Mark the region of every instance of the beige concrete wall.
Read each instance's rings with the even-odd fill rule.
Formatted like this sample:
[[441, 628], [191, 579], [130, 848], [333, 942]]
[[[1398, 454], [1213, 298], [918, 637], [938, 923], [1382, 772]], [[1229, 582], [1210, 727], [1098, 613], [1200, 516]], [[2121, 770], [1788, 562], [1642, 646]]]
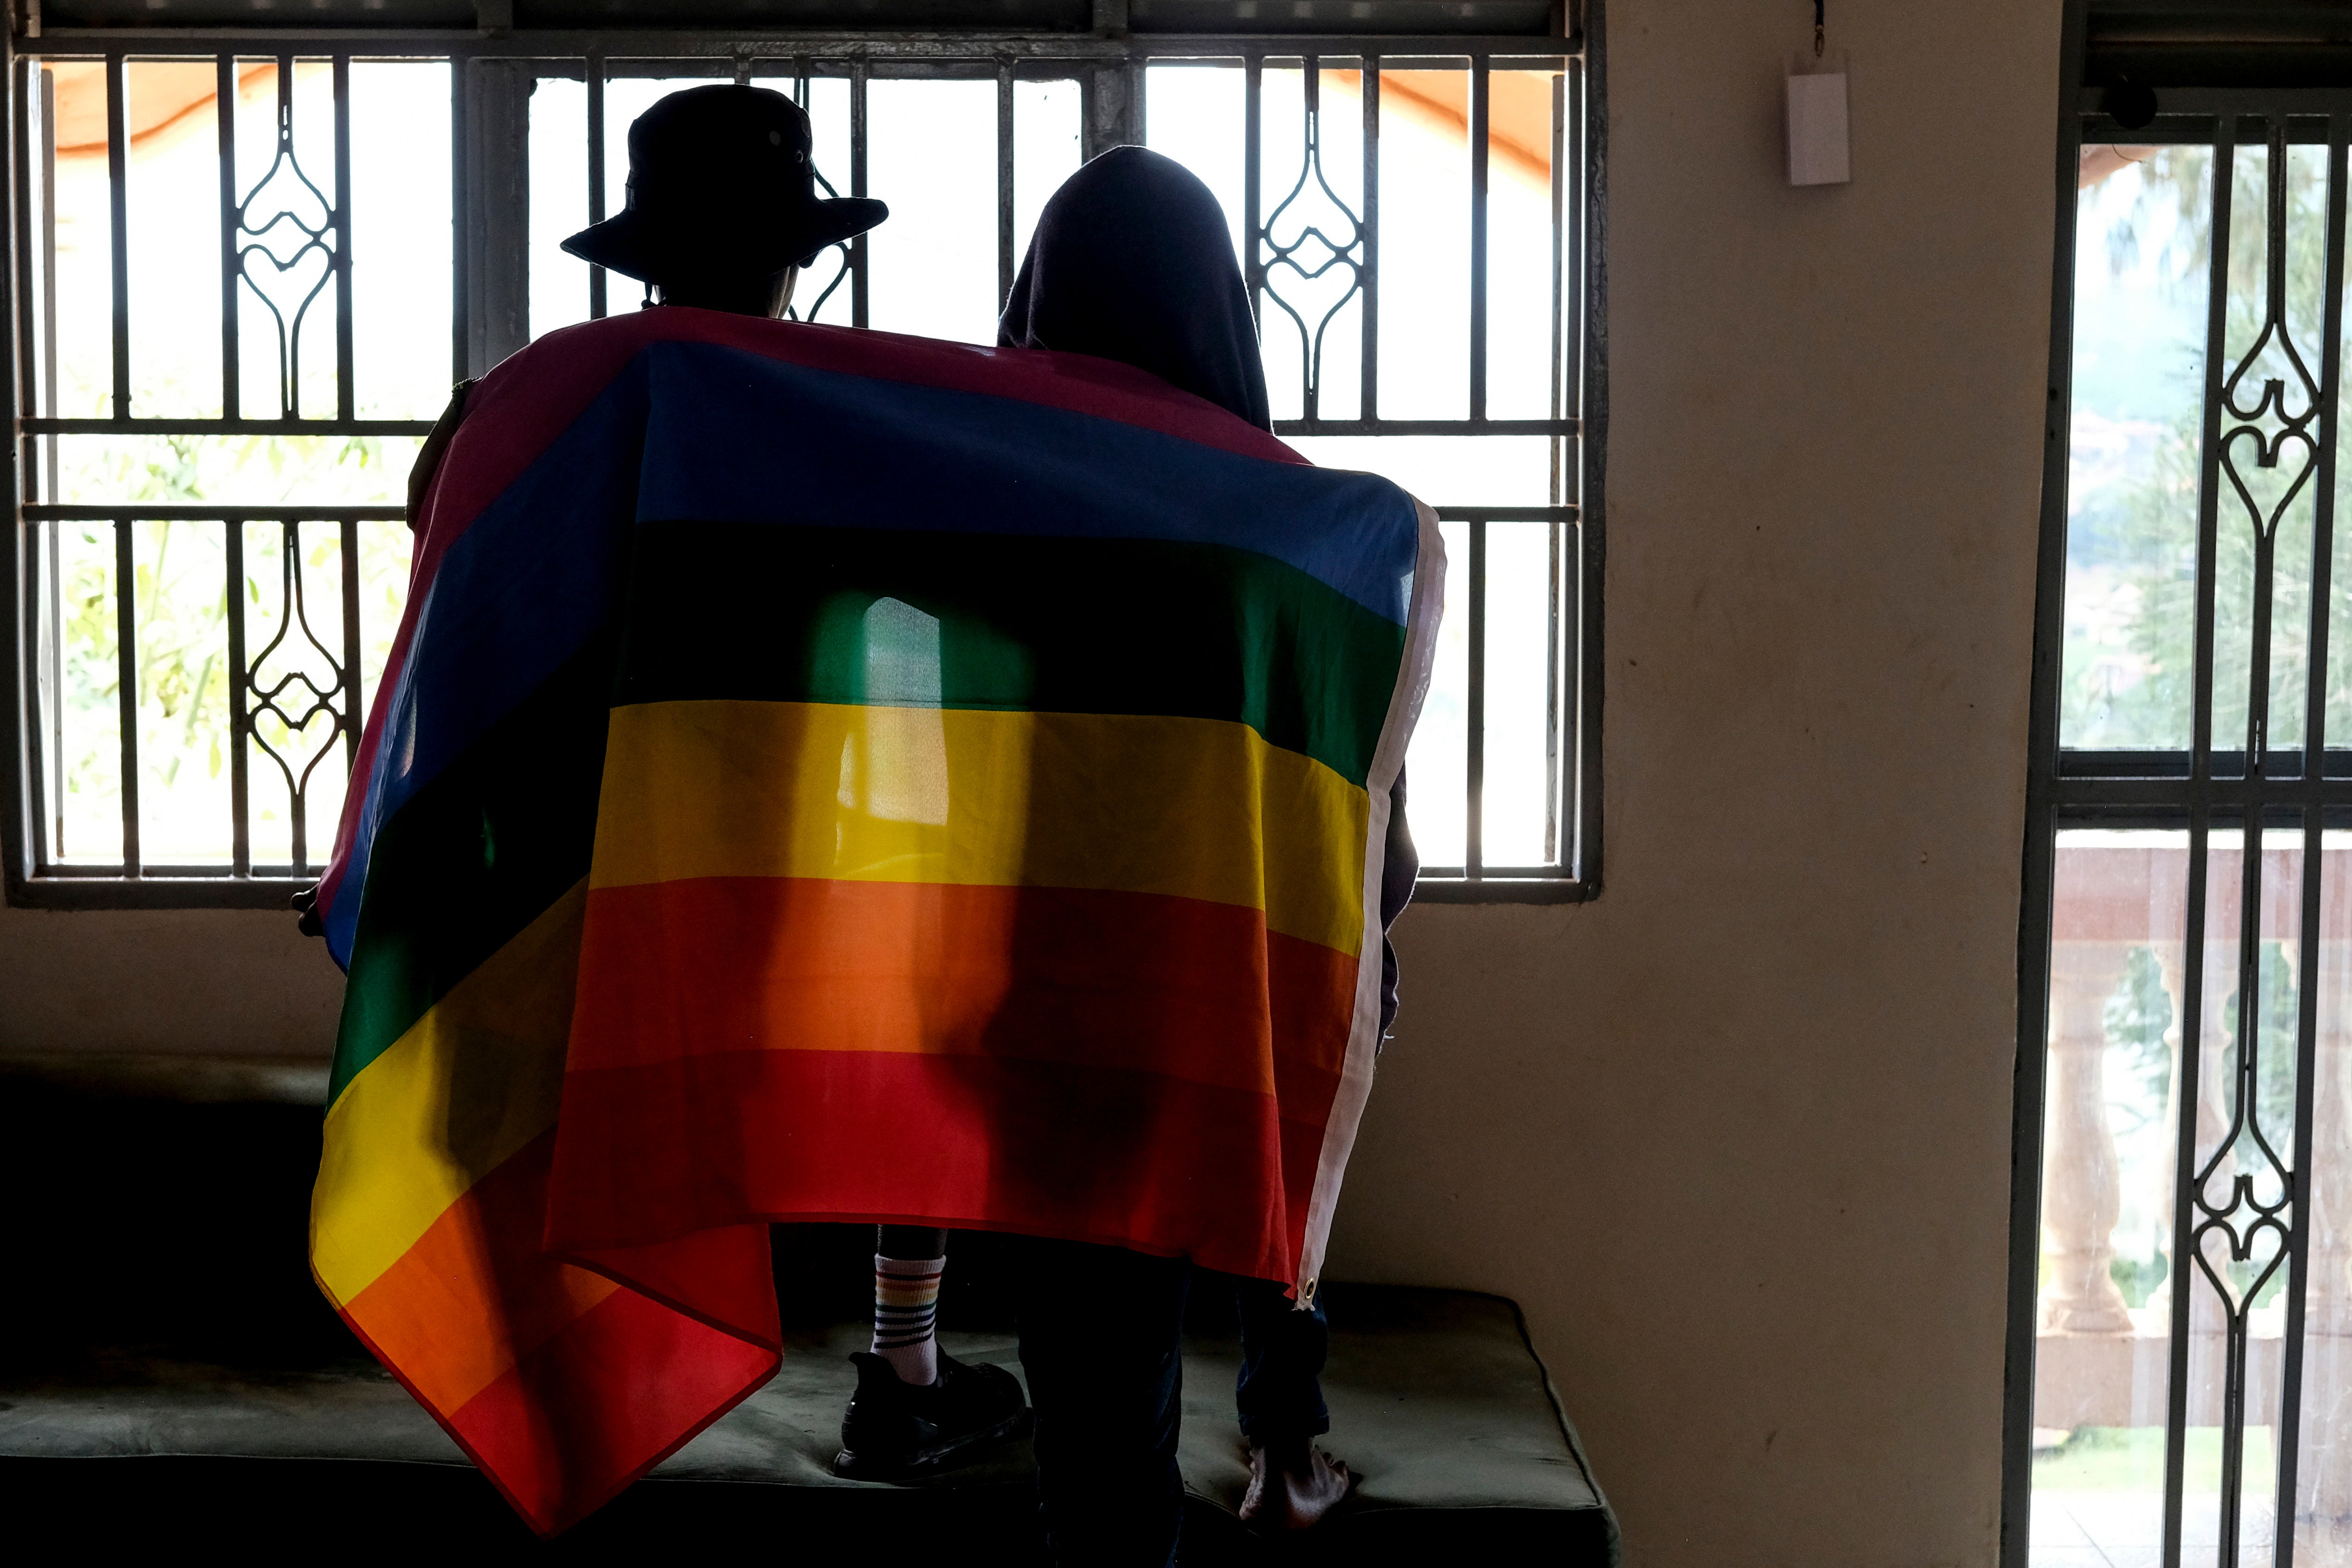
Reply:
[[320, 942], [299, 937], [291, 913], [246, 911], [58, 912], [0, 908], [0, 1054], [70, 1052], [215, 1055], [325, 1058], [331, 1055], [342, 979]]
[[2045, 383], [2059, 8], [2055, 3], [1831, 5], [1832, 40], [1853, 51], [1853, 184], [1791, 191], [1779, 167], [1779, 60], [1807, 36], [1807, 6], [1780, 0], [1609, 0], [1611, 404], [1606, 759], [1607, 891], [1580, 910], [1420, 908], [1399, 929], [1405, 997], [1335, 1241], [1333, 1272], [1486, 1287], [1522, 1300], [1643, 1568], [1881, 1567], [1992, 1562], [1996, 1540], [2014, 975], [2030, 633]]
[[[1520, 1299], [1622, 1517], [1636, 1568], [1885, 1568], [1991, 1562], [1996, 1532], [2014, 934], [2047, 301], [2058, 7], [2054, 0], [1832, 5], [1832, 38], [1853, 55], [1854, 184], [1791, 192], [1780, 171], [1779, 61], [1808, 35], [1801, 0], [1612, 0], [1610, 41], [1612, 391], [1607, 699], [1608, 892], [1580, 910], [1422, 908], [1401, 927], [1406, 1006], [1368, 1122], [1336, 1248], [1335, 1273], [1493, 1289]], [[331, 967], [278, 915], [0, 915], [0, 1048], [323, 1053], [338, 993]]]

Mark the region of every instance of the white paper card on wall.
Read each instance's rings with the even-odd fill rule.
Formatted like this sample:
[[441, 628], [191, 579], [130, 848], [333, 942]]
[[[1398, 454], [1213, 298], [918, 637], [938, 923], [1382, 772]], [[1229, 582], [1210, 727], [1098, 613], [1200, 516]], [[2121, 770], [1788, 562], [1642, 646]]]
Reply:
[[1789, 183], [1793, 186], [1843, 184], [1851, 181], [1847, 75], [1843, 71], [1792, 74], [1786, 79], [1786, 108]]

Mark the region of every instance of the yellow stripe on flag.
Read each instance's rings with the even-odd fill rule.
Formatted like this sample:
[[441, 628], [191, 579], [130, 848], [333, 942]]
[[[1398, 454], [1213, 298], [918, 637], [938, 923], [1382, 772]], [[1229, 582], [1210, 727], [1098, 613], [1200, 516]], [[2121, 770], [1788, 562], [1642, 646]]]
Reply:
[[592, 882], [598, 889], [704, 878], [797, 878], [988, 886], [1028, 886], [1163, 894], [1264, 910], [1268, 929], [1356, 955], [1362, 939], [1361, 864], [1368, 816], [1367, 795], [1321, 763], [1275, 745], [1241, 723], [1204, 719], [698, 700], [622, 707], [613, 712]]
[[316, 1275], [338, 1304], [346, 1306], [416, 1243], [470, 1186], [554, 1123], [559, 1110], [586, 899], [585, 882], [575, 886], [435, 1004], [393, 1045], [352, 1079], [326, 1115], [321, 1163], [311, 1215], [311, 1259]]

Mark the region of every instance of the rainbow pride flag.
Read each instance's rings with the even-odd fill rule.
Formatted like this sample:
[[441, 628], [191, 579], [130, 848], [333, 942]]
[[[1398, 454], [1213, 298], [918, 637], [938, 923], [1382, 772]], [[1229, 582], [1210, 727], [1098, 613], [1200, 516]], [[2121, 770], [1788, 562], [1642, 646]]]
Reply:
[[1444, 569], [1433, 514], [1381, 479], [1315, 468], [1268, 435], [1142, 374], [1104, 362], [661, 309], [555, 332], [499, 367], [475, 392], [421, 517], [407, 610], [373, 711], [319, 908], [348, 980], [311, 1226], [313, 1272], [341, 1315], [539, 1531], [551, 1534], [594, 1509], [772, 1375], [781, 1351], [765, 1225], [772, 1218], [908, 1221], [1113, 1243], [1313, 1289], [1379, 1036], [1381, 860], [1391, 791], [1427, 682]]

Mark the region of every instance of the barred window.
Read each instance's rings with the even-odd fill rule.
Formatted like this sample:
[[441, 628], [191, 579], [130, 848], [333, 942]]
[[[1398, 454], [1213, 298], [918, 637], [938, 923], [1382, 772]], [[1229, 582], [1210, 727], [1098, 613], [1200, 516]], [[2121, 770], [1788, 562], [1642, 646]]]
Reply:
[[2002, 1562], [2327, 1563], [2340, 1559], [2352, 1496], [2352, 1363], [2342, 1352], [2352, 1315], [2352, 639], [2347, 639], [2347, 479], [2339, 437], [2347, 328], [2346, 212], [2352, 100], [2306, 85], [2321, 41], [2301, 16], [2244, 47], [2213, 45], [2221, 7], [2101, 11], [2070, 8], [2061, 157], [2076, 174], [2060, 204], [2023, 906]]
[[985, 342], [1040, 206], [1068, 172], [1105, 146], [1142, 142], [1192, 167], [1226, 209], [1258, 314], [1278, 433], [1316, 462], [1382, 472], [1439, 509], [1453, 565], [1437, 675], [1408, 764], [1425, 898], [1583, 898], [1598, 887], [1599, 341], [1590, 330], [1598, 191], [1590, 26], [1559, 25], [1546, 5], [1372, 6], [1377, 21], [1452, 20], [1442, 36], [1250, 33], [1239, 5], [1095, 5], [1092, 31], [970, 32], [188, 30], [59, 25], [115, 19], [99, 1], [51, 6], [8, 70], [18, 520], [3, 603], [21, 741], [4, 749], [9, 897], [47, 905], [278, 906], [327, 859], [350, 761], [401, 611], [410, 541], [399, 510], [409, 465], [449, 387], [554, 328], [638, 306], [637, 286], [563, 255], [560, 239], [620, 206], [628, 122], [665, 91], [717, 78], [788, 91], [812, 114], [820, 174], [834, 192], [888, 199], [890, 222], [822, 256], [798, 285], [795, 318]]

